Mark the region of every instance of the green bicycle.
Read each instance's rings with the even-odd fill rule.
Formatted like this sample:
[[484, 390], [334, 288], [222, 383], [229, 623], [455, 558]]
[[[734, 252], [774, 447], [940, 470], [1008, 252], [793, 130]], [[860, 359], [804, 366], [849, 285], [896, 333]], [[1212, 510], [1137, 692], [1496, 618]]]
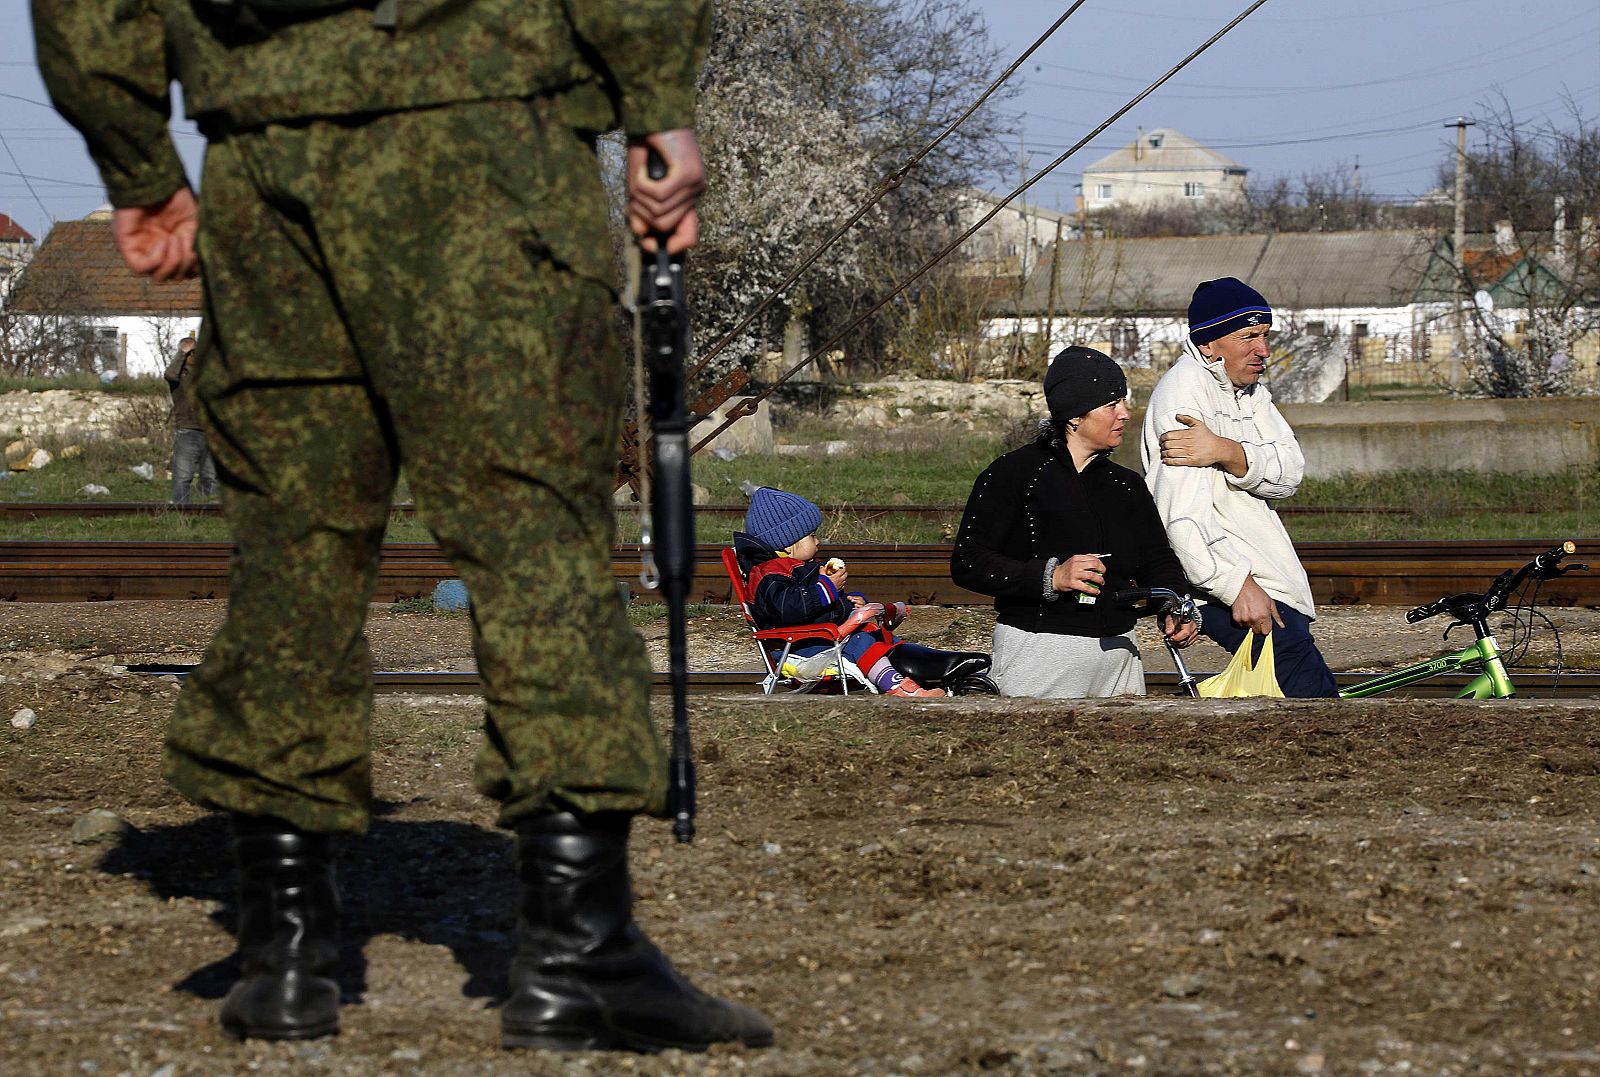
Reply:
[[[1513, 698], [1516, 692], [1507, 668], [1526, 652], [1534, 616], [1553, 628], [1547, 616], [1534, 608], [1539, 588], [1546, 581], [1589, 566], [1580, 564], [1561, 565], [1562, 560], [1576, 552], [1576, 544], [1570, 540], [1539, 555], [1519, 569], [1509, 569], [1499, 575], [1484, 594], [1457, 594], [1408, 611], [1406, 621], [1414, 624], [1446, 612], [1454, 618], [1444, 635], [1461, 626], [1472, 627], [1476, 637], [1472, 645], [1457, 652], [1430, 659], [1341, 688], [1339, 697], [1347, 699], [1372, 697], [1444, 674], [1478, 672], [1455, 698]], [[1521, 589], [1511, 613], [1516, 632], [1510, 650], [1504, 653], [1487, 623], [1491, 615], [1506, 608], [1511, 595]], [[1560, 667], [1559, 635], [1556, 660]]]

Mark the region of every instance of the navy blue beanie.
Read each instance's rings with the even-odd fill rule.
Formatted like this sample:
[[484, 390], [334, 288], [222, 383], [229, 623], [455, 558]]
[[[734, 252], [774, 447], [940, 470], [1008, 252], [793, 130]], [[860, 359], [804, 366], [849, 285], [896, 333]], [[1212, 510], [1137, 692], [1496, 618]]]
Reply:
[[822, 516], [818, 506], [803, 497], [773, 488], [761, 487], [752, 496], [745, 520], [745, 531], [775, 551], [784, 550], [819, 530], [822, 524]]
[[1208, 343], [1247, 326], [1273, 324], [1271, 307], [1260, 293], [1236, 278], [1226, 277], [1200, 283], [1194, 293], [1188, 310], [1189, 339], [1196, 345]]

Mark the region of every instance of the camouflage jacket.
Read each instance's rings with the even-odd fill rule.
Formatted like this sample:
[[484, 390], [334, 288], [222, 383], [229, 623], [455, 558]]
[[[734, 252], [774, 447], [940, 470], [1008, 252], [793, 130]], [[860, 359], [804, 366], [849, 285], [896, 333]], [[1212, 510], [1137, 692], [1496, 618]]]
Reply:
[[186, 111], [208, 135], [277, 121], [389, 111], [484, 99], [558, 95], [573, 126], [638, 134], [692, 126], [695, 83], [709, 34], [709, 0], [398, 0], [398, 23], [392, 30], [377, 26], [371, 2], [266, 28], [207, 0], [31, 0], [39, 68], [57, 109], [83, 134], [115, 207], [156, 204], [186, 184], [184, 172], [167, 130], [170, 81], [182, 83]]

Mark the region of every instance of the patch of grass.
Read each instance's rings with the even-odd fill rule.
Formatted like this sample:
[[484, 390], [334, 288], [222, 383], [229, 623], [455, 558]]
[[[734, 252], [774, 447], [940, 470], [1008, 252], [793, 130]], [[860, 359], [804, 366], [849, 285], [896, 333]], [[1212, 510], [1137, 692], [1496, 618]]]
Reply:
[[[52, 454], [52, 462], [39, 470], [9, 473], [9, 478], [0, 481], [0, 497], [7, 501], [136, 501], [165, 502], [170, 494], [170, 480], [166, 471], [170, 456], [170, 440], [163, 444], [146, 438], [132, 439], [108, 438], [90, 439], [68, 446], [53, 438], [39, 438], [37, 443]], [[150, 464], [154, 478], [144, 480], [130, 469], [141, 464]], [[85, 494], [82, 488], [91, 483], [107, 488], [111, 492], [101, 495]]]
[[1289, 506], [1368, 506], [1406, 509], [1404, 514], [1285, 516], [1285, 523], [1293, 538], [1302, 540], [1461, 539], [1527, 539], [1540, 541], [1595, 537], [1600, 516], [1600, 471], [1579, 469], [1563, 474], [1541, 475], [1422, 471], [1306, 480]]
[[5, 517], [2, 524], [4, 539], [14, 541], [140, 541], [163, 542], [223, 542], [231, 539], [222, 516], [191, 515], [169, 510], [161, 503], [153, 503], [149, 512], [122, 516], [72, 517], [53, 516], [36, 519]]
[[[705, 454], [694, 459], [694, 478], [718, 505], [744, 506], [746, 484], [779, 486], [821, 503], [844, 506], [918, 504], [951, 506], [944, 515], [931, 519], [902, 513], [841, 510], [826, 518], [822, 535], [830, 543], [938, 543], [952, 538], [974, 478], [998, 455], [1024, 440], [1024, 428], [976, 433], [952, 425], [922, 424], [895, 430], [839, 430], [811, 413], [794, 418], [785, 431], [787, 440], [849, 440], [854, 451], [836, 456], [743, 455], [726, 461]], [[1285, 515], [1290, 534], [1300, 540], [1467, 539], [1525, 539], [1539, 542], [1600, 537], [1600, 469], [1591, 468], [1558, 475], [1484, 475], [1466, 472], [1418, 472], [1309, 479], [1285, 506], [1370, 506], [1407, 509], [1401, 514]], [[225, 541], [229, 535], [222, 517], [166, 512], [168, 446], [145, 440], [102, 439], [83, 443], [76, 457], [59, 458], [41, 471], [12, 473], [0, 481], [0, 499], [9, 502], [110, 500], [150, 503], [150, 513], [134, 516], [5, 520], [5, 537], [19, 540], [76, 539], [172, 541]], [[696, 525], [701, 542], [725, 543], [742, 523], [740, 516], [701, 514]], [[427, 542], [431, 537], [422, 521], [393, 515], [385, 536], [390, 542]], [[639, 541], [638, 514], [632, 506], [618, 511], [618, 540]], [[143, 481], [129, 469], [140, 463], [152, 464], [156, 478]], [[112, 490], [96, 499], [80, 492], [91, 481]], [[402, 475], [395, 500], [410, 496]]]
[[931, 437], [925, 442], [902, 443], [899, 434], [875, 433], [851, 438], [855, 451], [835, 456], [746, 455], [727, 461], [701, 456], [695, 458], [695, 481], [709, 490], [713, 503], [744, 503], [741, 483], [780, 487], [820, 503], [841, 504], [964, 504], [976, 476], [1008, 446], [986, 436], [948, 437], [946, 445], [934, 444]]
[[[431, 614], [436, 612], [432, 597], [419, 595], [415, 597], [400, 600], [393, 603], [388, 607], [391, 612], [405, 613]], [[436, 611], [446, 615], [465, 612], [463, 611]]]
[[[631, 602], [626, 606], [629, 623], [636, 627], [666, 619], [668, 609], [664, 603], [649, 603]], [[702, 617], [724, 611], [726, 607], [701, 603], [688, 603], [686, 607], [686, 617], [691, 618]]]
[[158, 394], [164, 397], [169, 393], [165, 380], [157, 376], [144, 376], [119, 378], [108, 383], [101, 383], [97, 374], [77, 373], [55, 377], [30, 377], [0, 376], [0, 392], [26, 391], [33, 392], [56, 390], [80, 390], [122, 395]]

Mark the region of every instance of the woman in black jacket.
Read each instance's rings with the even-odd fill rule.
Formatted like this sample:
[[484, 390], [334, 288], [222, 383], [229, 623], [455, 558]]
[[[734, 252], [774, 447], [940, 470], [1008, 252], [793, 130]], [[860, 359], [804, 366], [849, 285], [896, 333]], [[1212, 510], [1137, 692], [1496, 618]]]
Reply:
[[[1133, 631], [1135, 615], [1110, 603], [1110, 594], [1131, 587], [1167, 587], [1181, 594], [1190, 590], [1151, 497], [1140, 475], [1109, 460], [1129, 419], [1126, 377], [1110, 356], [1076, 345], [1055, 356], [1043, 382], [1051, 417], [1035, 442], [1002, 455], [979, 476], [969, 497], [952, 557], [952, 577], [958, 585], [996, 598], [993, 677], [1005, 695], [1063, 698], [1144, 693], [1143, 669]], [[1160, 626], [1170, 641], [1184, 647], [1196, 637], [1196, 625], [1167, 615]]]

